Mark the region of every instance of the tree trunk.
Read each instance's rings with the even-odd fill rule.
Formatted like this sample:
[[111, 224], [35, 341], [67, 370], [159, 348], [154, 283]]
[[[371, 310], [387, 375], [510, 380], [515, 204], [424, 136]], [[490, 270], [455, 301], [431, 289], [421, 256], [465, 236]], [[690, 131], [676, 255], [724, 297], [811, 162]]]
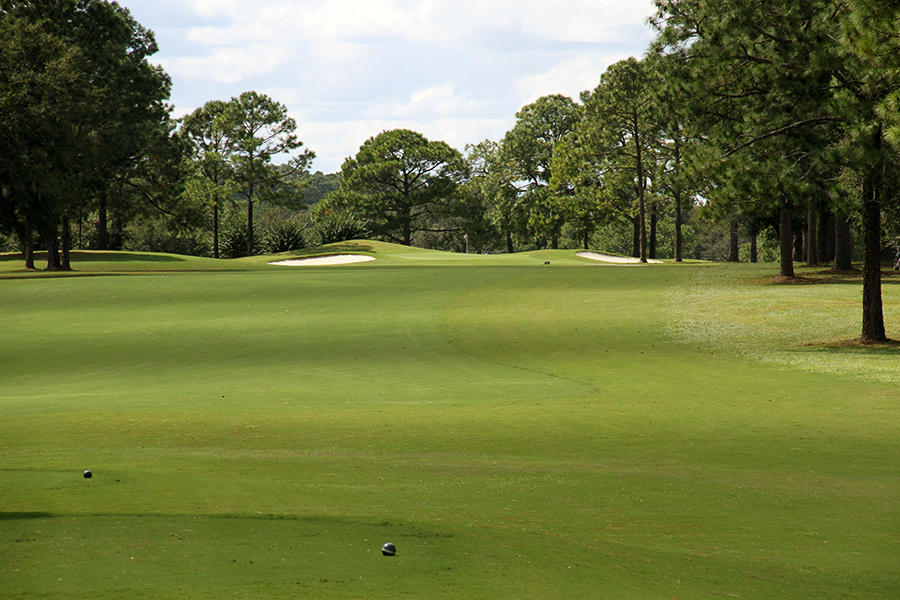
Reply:
[[815, 199], [811, 197], [807, 203], [807, 224], [806, 247], [806, 266], [812, 267], [819, 264], [818, 252], [817, 229], [818, 220], [817, 215], [817, 203]]
[[514, 246], [511, 231], [507, 231], [506, 234], [507, 253], [512, 254], [514, 253]]
[[588, 223], [585, 223], [583, 240], [583, 244], [584, 250], [589, 250], [589, 242], [590, 230], [588, 226]]
[[633, 125], [635, 154], [635, 166], [637, 170], [638, 198], [640, 202], [641, 214], [640, 212], [641, 222], [641, 262], [647, 262], [647, 206], [644, 200], [644, 162], [641, 153], [641, 137], [638, 132], [638, 116], [635, 112]]
[[738, 224], [737, 220], [733, 220], [730, 225], [730, 245], [728, 262], [739, 262], [739, 247]]
[[403, 241], [403, 245], [407, 246], [411, 246], [411, 233], [412, 229], [411, 222], [412, 217], [410, 216], [404, 220], [402, 228]]
[[750, 239], [750, 262], [754, 264], [758, 263], [758, 232], [753, 232]]
[[674, 193], [675, 211], [675, 239], [674, 262], [682, 262], [682, 247], [683, 243], [682, 224], [682, 209], [681, 192], [680, 188], [676, 186]]
[[62, 255], [60, 269], [66, 271], [71, 271], [71, 259], [70, 255], [71, 247], [71, 230], [69, 217], [65, 214], [62, 218]]
[[834, 233], [835, 239], [834, 270], [841, 271], [852, 269], [852, 240], [849, 220], [846, 213], [840, 213], [835, 215], [835, 224]]
[[253, 256], [254, 252], [253, 210], [253, 201], [248, 199], [247, 241], [247, 256]]
[[51, 271], [57, 271], [61, 269], [61, 263], [59, 251], [58, 231], [53, 231], [48, 233], [47, 238], [47, 253], [48, 253], [46, 270]]
[[780, 212], [779, 242], [780, 244], [780, 271], [779, 275], [782, 277], [794, 277], [793, 258], [793, 237], [791, 229], [791, 211], [786, 199], [782, 204]]
[[35, 270], [34, 257], [34, 247], [33, 232], [28, 231], [23, 242], [23, 246], [25, 267], [28, 270]]
[[556, 250], [559, 248], [559, 239], [558, 235], [554, 233], [551, 237], [551, 249]]
[[866, 176], [863, 186], [863, 228], [864, 250], [863, 275], [863, 296], [862, 341], [877, 342], [886, 340], [882, 303], [881, 286], [881, 204], [883, 182], [882, 169], [880, 165], [871, 169]]
[[650, 231], [648, 255], [649, 258], [653, 259], [657, 259], [657, 240], [658, 218], [657, 212], [653, 203], [651, 201], [649, 212], [650, 210]]
[[640, 258], [641, 237], [640, 226], [640, 221], [637, 216], [632, 219], [633, 229], [633, 245], [632, 256], [635, 258]]
[[818, 214], [817, 251], [817, 258], [821, 264], [829, 258], [834, 256], [834, 233], [833, 212], [821, 205]]
[[23, 250], [25, 267], [26, 270], [35, 270], [34, 257], [34, 234], [29, 217], [25, 214], [23, 226], [21, 230], [21, 241]]
[[109, 246], [108, 221], [107, 212], [108, 200], [107, 191], [105, 188], [100, 190], [98, 197], [98, 210], [97, 233], [97, 250], [108, 250]]
[[[675, 239], [674, 262], [682, 262], [682, 246], [683, 242], [682, 227], [682, 191], [680, 185], [676, 182], [673, 192], [673, 197], [675, 204]], [[676, 171], [680, 176], [681, 170], [681, 161], [680, 130], [674, 139], [674, 158]]]
[[219, 208], [218, 193], [216, 192], [214, 196], [213, 215], [213, 255], [216, 259], [220, 258], [219, 249]]
[[804, 260], [805, 253], [803, 249], [804, 237], [801, 229], [794, 233], [793, 248], [793, 258], [794, 262], [800, 262]]

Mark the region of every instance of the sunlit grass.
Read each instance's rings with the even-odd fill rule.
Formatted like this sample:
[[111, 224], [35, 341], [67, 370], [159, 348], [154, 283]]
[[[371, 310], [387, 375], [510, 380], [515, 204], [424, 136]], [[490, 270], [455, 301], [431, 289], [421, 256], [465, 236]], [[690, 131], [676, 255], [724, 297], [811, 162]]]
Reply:
[[[896, 379], [868, 377], [872, 364], [888, 364], [897, 350], [830, 346], [856, 335], [856, 284], [771, 286], [772, 266], [681, 265], [607, 266], [592, 264], [564, 251], [493, 257], [456, 255], [363, 242], [308, 252], [363, 252], [378, 257], [372, 264], [308, 268], [269, 267], [267, 257], [195, 265], [197, 270], [157, 272], [151, 256], [104, 260], [102, 274], [82, 266], [73, 277], [11, 272], [0, 284], [4, 321], [0, 341], [0, 594], [5, 598], [523, 598], [807, 598], [811, 597], [894, 598], [900, 584], [897, 501], [900, 490], [900, 409]], [[894, 285], [885, 285], [885, 313], [893, 332], [900, 318]], [[807, 357], [827, 358], [837, 375], [804, 361]], [[381, 557], [380, 546], [389, 540], [399, 547], [396, 558]]]

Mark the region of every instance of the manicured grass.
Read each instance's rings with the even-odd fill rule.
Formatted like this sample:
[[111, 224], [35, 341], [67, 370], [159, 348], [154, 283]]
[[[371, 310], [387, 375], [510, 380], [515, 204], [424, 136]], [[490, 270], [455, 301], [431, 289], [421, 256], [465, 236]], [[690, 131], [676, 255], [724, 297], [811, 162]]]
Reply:
[[[362, 241], [320, 251], [373, 254], [376, 262], [336, 267], [273, 267], [269, 257], [227, 261], [111, 255], [75, 262], [76, 276], [46, 277], [0, 260], [0, 302], [4, 316], [0, 347], [0, 594], [5, 598], [610, 598], [895, 598], [900, 590], [900, 390], [890, 365], [897, 364], [898, 349], [837, 346], [857, 333], [858, 284], [773, 286], [771, 266], [680, 265], [600, 266], [561, 250], [510, 256], [459, 256]], [[900, 338], [900, 294], [891, 277], [885, 283], [885, 311], [892, 337]], [[380, 546], [395, 542], [397, 557], [381, 557]], [[184, 268], [159, 272], [170, 261]]]

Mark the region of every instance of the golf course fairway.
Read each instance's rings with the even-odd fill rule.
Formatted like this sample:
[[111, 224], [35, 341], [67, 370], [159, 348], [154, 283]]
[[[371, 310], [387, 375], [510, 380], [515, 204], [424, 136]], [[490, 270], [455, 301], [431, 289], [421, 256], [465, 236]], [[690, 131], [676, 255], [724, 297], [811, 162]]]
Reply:
[[[72, 274], [24, 273], [20, 257], [0, 258], [0, 597], [7, 599], [248, 599], [314, 598], [607, 599], [818, 598], [895, 599], [900, 597], [900, 348], [847, 345], [858, 334], [861, 285], [803, 269], [798, 284], [775, 285], [775, 265], [602, 264], [563, 250], [492, 256], [466, 256], [367, 242], [349, 242], [305, 253], [369, 255], [373, 262], [332, 266], [275, 266], [268, 262], [304, 257], [304, 252], [229, 261], [126, 253], [75, 253]], [[900, 278], [886, 272], [883, 295], [889, 337], [900, 338]], [[393, 558], [380, 553], [388, 541], [397, 547]]]

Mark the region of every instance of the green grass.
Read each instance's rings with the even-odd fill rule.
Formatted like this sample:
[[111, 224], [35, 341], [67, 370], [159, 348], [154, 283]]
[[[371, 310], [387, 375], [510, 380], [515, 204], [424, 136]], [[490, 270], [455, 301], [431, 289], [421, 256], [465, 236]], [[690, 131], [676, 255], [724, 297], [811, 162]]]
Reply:
[[[22, 272], [18, 256], [0, 260], [0, 383], [0, 595], [4, 598], [523, 598], [896, 598], [900, 590], [900, 393], [896, 349], [837, 345], [858, 332], [859, 284], [772, 285], [773, 266], [705, 265], [602, 266], [561, 251], [483, 257], [431, 252], [361, 241], [317, 251], [321, 253], [363, 252], [379, 259], [363, 265], [293, 268], [268, 266], [269, 257], [222, 261], [150, 255], [77, 254], [72, 277]], [[883, 288], [890, 336], [900, 339], [900, 290], [891, 276]], [[394, 559], [379, 555], [388, 540], [399, 548]]]

